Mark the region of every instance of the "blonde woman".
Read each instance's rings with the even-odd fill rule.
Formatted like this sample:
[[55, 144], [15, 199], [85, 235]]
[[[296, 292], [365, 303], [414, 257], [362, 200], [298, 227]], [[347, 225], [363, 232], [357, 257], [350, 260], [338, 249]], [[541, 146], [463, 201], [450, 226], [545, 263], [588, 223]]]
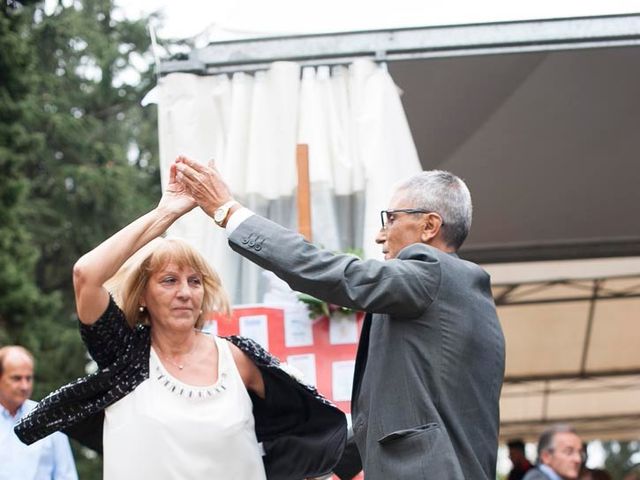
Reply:
[[240, 480], [289, 479], [321, 475], [330, 471], [340, 456], [346, 436], [344, 415], [310, 388], [296, 381], [279, 368], [279, 362], [250, 340], [237, 337], [225, 339], [202, 334], [203, 311], [229, 313], [228, 300], [216, 272], [201, 255], [184, 241], [159, 238], [172, 223], [195, 207], [194, 201], [175, 180], [175, 165], [171, 168], [169, 185], [157, 207], [118, 232], [78, 260], [73, 272], [76, 303], [82, 337], [100, 371], [55, 391], [15, 428], [19, 437], [28, 444], [58, 429], [104, 453], [104, 479], [236, 479]]

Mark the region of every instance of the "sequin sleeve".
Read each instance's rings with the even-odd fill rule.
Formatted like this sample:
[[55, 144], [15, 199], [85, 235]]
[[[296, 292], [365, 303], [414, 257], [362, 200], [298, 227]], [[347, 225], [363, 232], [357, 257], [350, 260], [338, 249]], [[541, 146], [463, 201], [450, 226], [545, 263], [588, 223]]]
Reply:
[[110, 296], [108, 305], [105, 311], [97, 321], [89, 326], [80, 322], [80, 333], [83, 341], [91, 356], [97, 363], [100, 368], [105, 368], [119, 357], [132, 342], [135, 334], [134, 330], [130, 328], [126, 321], [124, 313]]

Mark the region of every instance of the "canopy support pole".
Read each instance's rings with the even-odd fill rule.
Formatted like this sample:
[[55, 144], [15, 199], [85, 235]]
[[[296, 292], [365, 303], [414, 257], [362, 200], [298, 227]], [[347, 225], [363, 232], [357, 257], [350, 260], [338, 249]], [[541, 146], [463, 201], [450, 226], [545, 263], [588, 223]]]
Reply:
[[298, 180], [297, 201], [298, 223], [298, 232], [303, 235], [307, 241], [312, 242], [310, 193], [309, 166], [309, 152], [307, 144], [297, 144], [296, 149], [296, 157]]

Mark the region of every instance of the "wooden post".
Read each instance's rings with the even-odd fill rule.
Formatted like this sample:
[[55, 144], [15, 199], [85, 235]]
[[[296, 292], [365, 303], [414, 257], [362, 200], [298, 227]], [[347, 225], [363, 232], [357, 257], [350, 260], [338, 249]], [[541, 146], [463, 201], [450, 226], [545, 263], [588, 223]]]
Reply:
[[310, 184], [309, 175], [309, 152], [307, 144], [298, 144], [296, 147], [296, 157], [298, 180], [297, 200], [298, 222], [298, 230], [308, 241], [312, 242], [311, 217]]

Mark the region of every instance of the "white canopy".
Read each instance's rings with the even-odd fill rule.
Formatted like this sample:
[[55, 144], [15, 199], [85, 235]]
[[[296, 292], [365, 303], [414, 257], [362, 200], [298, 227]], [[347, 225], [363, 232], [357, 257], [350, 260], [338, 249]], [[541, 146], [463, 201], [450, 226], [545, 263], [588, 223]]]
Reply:
[[640, 439], [640, 256], [621, 259], [598, 259], [489, 265], [485, 266], [492, 276], [498, 312], [507, 340], [505, 383], [501, 399], [501, 439], [518, 438], [535, 441], [544, 427], [551, 423], [566, 422], [574, 425], [585, 439]]

